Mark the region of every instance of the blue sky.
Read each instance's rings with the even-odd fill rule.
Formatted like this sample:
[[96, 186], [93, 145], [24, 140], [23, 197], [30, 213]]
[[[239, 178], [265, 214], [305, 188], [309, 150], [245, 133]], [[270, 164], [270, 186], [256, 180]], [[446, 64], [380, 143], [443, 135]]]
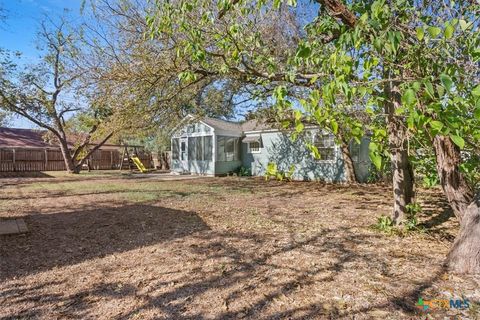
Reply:
[[[39, 59], [39, 53], [36, 49], [35, 39], [37, 29], [41, 20], [47, 15], [54, 17], [63, 15], [65, 9], [69, 10], [69, 17], [80, 17], [80, 7], [82, 0], [0, 0], [0, 6], [6, 10], [7, 19], [5, 23], [0, 26], [0, 47], [10, 50], [23, 52], [23, 62], [33, 63]], [[14, 119], [11, 126], [18, 127], [28, 128], [35, 127], [29, 121], [21, 119]]]

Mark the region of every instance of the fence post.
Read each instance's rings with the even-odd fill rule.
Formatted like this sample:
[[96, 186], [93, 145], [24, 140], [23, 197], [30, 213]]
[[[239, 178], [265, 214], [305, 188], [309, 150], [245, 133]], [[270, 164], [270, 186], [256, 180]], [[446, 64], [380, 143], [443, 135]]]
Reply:
[[16, 165], [15, 163], [16, 161], [15, 157], [16, 159], [15, 153], [15, 149], [12, 149], [13, 155], [13, 169], [14, 173], [16, 170]]
[[47, 149], [43, 150], [45, 151], [45, 166], [44, 170], [47, 171], [48, 169], [47, 170], [48, 166], [48, 151]]

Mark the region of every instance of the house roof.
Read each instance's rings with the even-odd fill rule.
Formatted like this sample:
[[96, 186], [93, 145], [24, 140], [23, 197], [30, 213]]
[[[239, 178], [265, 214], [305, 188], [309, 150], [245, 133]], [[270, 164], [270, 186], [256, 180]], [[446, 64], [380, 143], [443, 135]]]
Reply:
[[254, 119], [246, 121], [242, 125], [242, 131], [246, 132], [251, 131], [257, 131], [275, 129], [275, 125], [274, 124], [261, 121]]
[[43, 148], [52, 147], [52, 145], [46, 142], [43, 137], [47, 131], [42, 130], [26, 129], [12, 128], [0, 127], [0, 147], [10, 147], [33, 148]]
[[222, 130], [238, 132], [255, 131], [265, 130], [270, 129], [274, 129], [274, 126], [272, 124], [264, 122], [254, 119], [243, 122], [236, 122], [218, 119], [206, 117], [201, 119], [201, 121], [211, 126], [216, 129], [220, 129]]
[[[199, 121], [210, 126], [215, 129], [217, 129], [239, 133], [252, 134], [258, 132], [267, 131], [288, 130], [281, 127], [279, 123], [271, 122], [259, 119], [253, 119], [242, 122], [229, 121], [216, 118], [205, 117], [204, 118], [188, 114], [171, 132], [175, 132], [179, 127], [186, 124], [186, 121], [191, 121], [189, 123]], [[307, 128], [318, 127], [318, 125], [304, 121], [303, 122]]]
[[205, 117], [201, 119], [201, 121], [214, 128], [229, 131], [234, 131], [239, 132], [243, 131], [242, 128], [241, 123], [237, 122], [229, 121], [218, 119], [206, 117]]

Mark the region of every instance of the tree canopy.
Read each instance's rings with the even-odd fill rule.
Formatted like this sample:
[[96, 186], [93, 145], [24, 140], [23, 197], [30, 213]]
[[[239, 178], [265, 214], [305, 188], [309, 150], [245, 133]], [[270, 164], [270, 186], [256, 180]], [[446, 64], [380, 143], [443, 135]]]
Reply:
[[[176, 57], [186, 62], [178, 77], [186, 85], [210, 75], [228, 76], [264, 89], [262, 93], [275, 99], [278, 116], [295, 114], [285, 120], [294, 124], [296, 134], [304, 131], [303, 120], [313, 121], [335, 134], [338, 141], [358, 140], [366, 134], [370, 137], [370, 157], [377, 170], [388, 167], [392, 172], [394, 206], [392, 217], [394, 223], [402, 225], [409, 207], [415, 200], [413, 163], [418, 164], [421, 158], [435, 158], [438, 177], [447, 198], [459, 220], [463, 221], [468, 211], [474, 216], [479, 214], [474, 200], [473, 177], [477, 174], [473, 168], [478, 167], [478, 148], [480, 144], [479, 15], [480, 5], [474, 1], [441, 2], [404, 0], [316, 1], [320, 4], [318, 15], [302, 15], [302, 5], [317, 9], [317, 4], [298, 3], [294, 1], [196, 1], [156, 1], [147, 19], [150, 38], [160, 41], [176, 52]], [[461, 271], [479, 270], [480, 265], [470, 252], [451, 264]], [[480, 225], [473, 223], [459, 236], [455, 248], [460, 242], [469, 247], [480, 233]]]

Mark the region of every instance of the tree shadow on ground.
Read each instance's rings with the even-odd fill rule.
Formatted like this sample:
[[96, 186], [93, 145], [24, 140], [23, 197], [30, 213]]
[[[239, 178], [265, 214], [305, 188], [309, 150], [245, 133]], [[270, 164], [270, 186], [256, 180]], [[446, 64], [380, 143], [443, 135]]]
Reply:
[[264, 178], [256, 177], [240, 177], [236, 178], [228, 177], [201, 181], [205, 184], [215, 187], [223, 188], [229, 190], [253, 193], [258, 193], [259, 190], [268, 191], [268, 193], [277, 196], [285, 196], [290, 197], [307, 192], [313, 192], [332, 193], [349, 195], [353, 197], [360, 196], [377, 196], [390, 198], [390, 186], [383, 184], [368, 184], [368, 189], [366, 184], [354, 184], [332, 183], [318, 182], [292, 181], [282, 181], [270, 180], [266, 181]]
[[[191, 191], [185, 191], [165, 190], [157, 189], [159, 190], [144, 188], [146, 189], [133, 189], [127, 186], [123, 189], [115, 189], [103, 191], [89, 191], [81, 192], [83, 191], [73, 193], [69, 190], [61, 191], [56, 191], [38, 192], [29, 199], [34, 199], [67, 198], [85, 196], [113, 195], [128, 194], [157, 194], [159, 198], [164, 197], [176, 197], [183, 198], [191, 196], [198, 195], [209, 197], [218, 197], [219, 195], [214, 192], [193, 190]], [[26, 198], [21, 194], [15, 194], [17, 195], [1, 196], [0, 194], [0, 200], [23, 200]]]
[[50, 175], [45, 172], [39, 171], [35, 171], [29, 172], [31, 171], [26, 171], [24, 172], [0, 172], [0, 178], [54, 178], [54, 176]]
[[117, 207], [105, 207], [87, 210], [78, 209], [72, 212], [63, 212], [48, 214], [34, 214], [23, 217], [28, 225], [30, 232], [24, 235], [8, 235], [0, 237], [0, 254], [2, 258], [0, 262], [0, 280], [27, 275], [56, 267], [71, 265], [95, 258], [125, 251], [189, 235], [195, 232], [210, 229], [203, 220], [194, 212], [179, 210], [157, 206], [143, 205], [128, 205]]
[[[141, 302], [134, 309], [116, 313], [111, 319], [130, 319], [153, 310], [162, 318], [173, 319], [237, 319], [241, 318], [258, 319], [301, 319], [320, 318], [333, 319], [364, 315], [372, 310], [400, 310], [406, 314], [414, 316], [419, 314], [415, 307], [415, 301], [423, 290], [431, 286], [441, 272], [437, 273], [430, 279], [423, 279], [411, 292], [394, 294], [384, 303], [345, 312], [334, 304], [326, 308], [322, 303], [311, 303], [271, 312], [276, 300], [284, 296], [295, 295], [298, 287], [307, 287], [315, 282], [330, 283], [343, 280], [342, 274], [352, 268], [352, 264], [368, 265], [385, 278], [395, 277], [395, 266], [390, 263], [390, 257], [377, 252], [361, 249], [365, 244], [377, 242], [380, 235], [360, 233], [347, 227], [328, 228], [302, 238], [270, 246], [272, 238], [263, 234], [244, 232], [226, 232], [210, 230], [194, 213], [157, 207], [145, 206], [138, 212], [132, 212], [137, 206], [120, 207], [118, 212], [111, 208], [101, 212], [93, 211], [68, 219], [57, 216], [61, 221], [53, 227], [61, 234], [47, 236], [43, 234], [33, 241], [19, 245], [33, 245], [33, 250], [39, 254], [41, 261], [28, 257], [29, 253], [7, 250], [8, 278], [21, 276], [27, 273], [48, 269], [58, 265], [68, 265], [101, 256], [188, 235], [193, 235], [193, 243], [180, 249], [192, 259], [207, 262], [229, 259], [231, 266], [218, 274], [201, 268], [193, 270], [179, 284], [159, 292], [154, 289], [168, 286], [163, 278], [155, 279], [152, 291], [144, 292], [136, 285], [123, 283], [105, 278], [86, 289], [67, 295], [42, 292], [42, 286], [56, 285], [51, 283], [31, 287], [26, 286], [4, 290], [0, 295], [21, 304], [22, 300], [35, 301], [35, 307], [16, 314], [12, 319], [18, 316], [34, 318], [52, 311], [73, 318], [89, 318], [95, 306], [91, 301], [133, 298]], [[191, 307], [192, 300], [208, 293], [226, 291], [224, 311], [217, 311], [213, 316]], [[307, 267], [295, 264], [279, 264], [279, 259], [295, 252], [309, 255], [320, 264]], [[249, 297], [248, 291], [263, 287], [261, 297]], [[272, 281], [271, 274], [289, 274], [278, 281]], [[246, 299], [247, 294], [248, 303], [240, 308], [234, 306], [238, 300]], [[48, 240], [55, 249], [39, 247]], [[87, 251], [70, 252], [86, 245], [90, 246]], [[97, 225], [97, 231], [89, 231], [93, 228], [90, 217]], [[76, 231], [73, 226], [84, 221], [82, 227]], [[10, 245], [13, 249], [18, 241], [12, 238]], [[52, 221], [40, 221], [46, 228]], [[27, 265], [23, 265], [19, 260], [27, 258]], [[148, 238], [144, 232], [153, 233], [153, 237]], [[323, 261], [325, 257], [330, 257], [327, 262]], [[63, 226], [70, 230], [62, 231]], [[62, 247], [62, 241], [68, 242]], [[56, 213], [50, 218], [55, 219]], [[231, 245], [240, 243], [246, 245]]]
[[[184, 314], [191, 297], [200, 296], [208, 291], [232, 289], [225, 300], [226, 311], [216, 315], [214, 319], [233, 319], [242, 318], [261, 319], [304, 318], [304, 313], [334, 317], [339, 315], [339, 310], [335, 308], [324, 309], [321, 305], [312, 305], [268, 316], [261, 316], [278, 297], [294, 293], [299, 286], [305, 286], [310, 284], [314, 281], [323, 281], [328, 282], [339, 281], [338, 275], [344, 270], [344, 266], [349, 263], [367, 263], [376, 265], [385, 277], [391, 276], [388, 264], [388, 258], [373, 254], [367, 255], [363, 252], [356, 252], [354, 246], [362, 243], [375, 236], [361, 235], [350, 232], [347, 228], [326, 230], [302, 240], [290, 243], [276, 248], [272, 251], [251, 256], [223, 241], [210, 242], [207, 247], [196, 246], [191, 248], [193, 254], [197, 254], [206, 260], [227, 257], [234, 260], [234, 266], [218, 275], [206, 274], [199, 276], [197, 281], [190, 281], [170, 291], [155, 295], [142, 295], [143, 304], [130, 312], [117, 316], [116, 319], [128, 319], [144, 310], [157, 309], [165, 316], [170, 319], [202, 319], [209, 318], [200, 312]], [[307, 270], [299, 270], [297, 265], [280, 266], [271, 260], [297, 250], [302, 250], [314, 255], [320, 256], [326, 253], [334, 253], [335, 258], [333, 262]], [[261, 299], [251, 301], [246, 308], [239, 310], [228, 310], [228, 305], [250, 290], [263, 285], [268, 288]], [[293, 274], [280, 283], [273, 284], [268, 274], [273, 270]], [[224, 240], [238, 238], [238, 242], [249, 235], [241, 234], [214, 234]], [[240, 283], [246, 283], [250, 279], [257, 279], [253, 287], [233, 288]], [[198, 237], [211, 241], [212, 233], [200, 233]], [[257, 243], [265, 241], [262, 237], [250, 235], [249, 239]], [[347, 234], [340, 238], [335, 235], [342, 232]], [[295, 317], [301, 310], [302, 316]]]

